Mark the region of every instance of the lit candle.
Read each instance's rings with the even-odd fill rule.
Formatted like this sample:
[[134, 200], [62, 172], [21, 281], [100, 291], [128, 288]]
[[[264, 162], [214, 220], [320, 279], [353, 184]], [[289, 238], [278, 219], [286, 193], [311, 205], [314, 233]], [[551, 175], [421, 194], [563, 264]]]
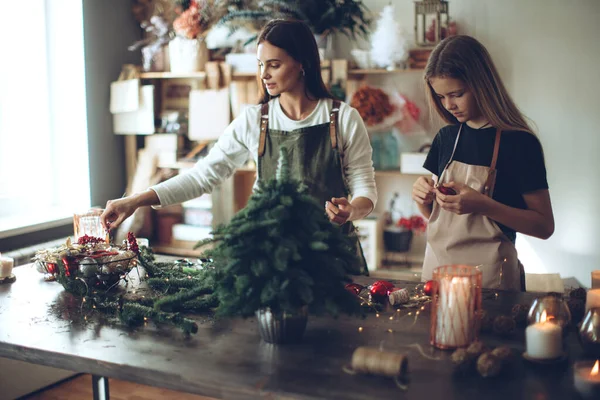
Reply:
[[8, 278], [12, 275], [12, 271], [14, 264], [14, 260], [11, 258], [2, 256], [0, 252], [0, 279]]
[[592, 399], [596, 399], [600, 398], [600, 361], [596, 360], [592, 367], [592, 361], [582, 361], [574, 363], [574, 381], [575, 387], [582, 397]]
[[463, 277], [452, 277], [440, 279], [439, 297], [437, 313], [436, 342], [440, 345], [450, 348], [463, 347], [468, 345], [473, 340], [472, 335], [473, 330], [472, 325], [474, 321], [474, 299], [472, 293], [471, 282], [469, 278]]
[[586, 311], [590, 309], [591, 308], [596, 308], [600, 307], [600, 289], [591, 289], [587, 291], [586, 302]]
[[531, 325], [526, 328], [526, 343], [527, 355], [534, 359], [541, 359], [545, 360], [559, 358], [562, 354], [562, 330], [560, 326], [546, 320], [546, 311], [543, 311], [539, 322]]

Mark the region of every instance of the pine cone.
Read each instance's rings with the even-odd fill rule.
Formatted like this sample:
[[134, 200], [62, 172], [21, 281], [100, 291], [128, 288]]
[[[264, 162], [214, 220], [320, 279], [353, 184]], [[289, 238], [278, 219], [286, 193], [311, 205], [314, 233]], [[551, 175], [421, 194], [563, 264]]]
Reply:
[[498, 316], [494, 319], [493, 326], [493, 332], [499, 335], [504, 336], [511, 334], [515, 330], [516, 326], [516, 321], [511, 317], [502, 315]]
[[457, 373], [465, 373], [475, 364], [476, 357], [471, 354], [467, 352], [467, 350], [463, 348], [458, 348], [460, 349], [455, 350], [451, 356], [451, 360]]
[[501, 372], [502, 366], [502, 362], [495, 356], [490, 353], [483, 353], [477, 360], [477, 370], [481, 376], [485, 378], [489, 377], [493, 377], [497, 376]]
[[527, 319], [530, 306], [526, 304], [518, 304], [514, 305], [511, 311], [512, 316], [518, 326], [523, 327], [527, 325]]
[[513, 357], [513, 352], [511, 348], [507, 346], [499, 346], [501, 347], [497, 347], [491, 351], [491, 354], [501, 361], [504, 365], [512, 361]]
[[467, 349], [467, 353], [473, 357], [476, 358], [478, 357], [486, 351], [486, 348], [482, 341], [477, 341], [470, 344]]
[[481, 313], [481, 332], [491, 332], [493, 328], [493, 325], [494, 319], [486, 310], [482, 310]]

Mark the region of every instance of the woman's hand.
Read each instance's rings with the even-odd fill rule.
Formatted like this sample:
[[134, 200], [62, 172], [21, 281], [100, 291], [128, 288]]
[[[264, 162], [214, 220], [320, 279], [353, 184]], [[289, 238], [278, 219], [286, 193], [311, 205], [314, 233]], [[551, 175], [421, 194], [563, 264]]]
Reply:
[[423, 176], [418, 178], [413, 185], [412, 196], [413, 200], [422, 205], [428, 205], [432, 204], [435, 196], [434, 187], [434, 182], [432, 178]]
[[446, 195], [437, 189], [434, 189], [437, 203], [439, 204], [442, 209], [452, 212], [458, 215], [474, 213], [480, 213], [483, 211], [485, 202], [489, 198], [483, 194], [462, 183], [449, 182], [444, 184], [444, 186], [452, 189], [457, 193], [454, 195]]
[[106, 205], [105, 209], [101, 216], [101, 222], [105, 229], [108, 231], [115, 229], [126, 219], [132, 215], [138, 207], [138, 204], [134, 196], [129, 196], [124, 198], [113, 200], [109, 200]]
[[344, 198], [332, 198], [331, 201], [327, 201], [325, 205], [325, 210], [328, 216], [330, 221], [339, 225], [342, 225], [350, 219], [352, 212], [354, 208], [347, 199], [348, 198], [342, 197]]

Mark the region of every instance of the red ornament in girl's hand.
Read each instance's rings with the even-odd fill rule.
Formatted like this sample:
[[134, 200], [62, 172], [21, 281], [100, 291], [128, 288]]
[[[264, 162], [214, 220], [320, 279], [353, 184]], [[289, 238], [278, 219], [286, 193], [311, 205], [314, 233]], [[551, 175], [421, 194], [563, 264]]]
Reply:
[[440, 185], [440, 186], [437, 187], [437, 190], [441, 193], [445, 195], [456, 195], [457, 193], [455, 190], [449, 187]]
[[424, 284], [424, 288], [423, 290], [425, 295], [430, 296], [432, 295], [434, 286], [436, 281], [430, 280]]
[[346, 285], [345, 284], [345, 289], [356, 295], [358, 295], [360, 292], [364, 287], [356, 283], [350, 283]]

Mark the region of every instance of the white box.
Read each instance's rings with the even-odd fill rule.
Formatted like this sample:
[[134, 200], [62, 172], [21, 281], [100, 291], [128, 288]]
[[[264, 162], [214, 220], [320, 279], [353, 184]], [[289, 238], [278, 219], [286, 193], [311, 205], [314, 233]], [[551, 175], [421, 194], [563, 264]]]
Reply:
[[173, 240], [196, 242], [211, 237], [211, 233], [213, 228], [209, 226], [195, 226], [183, 224], [174, 224], [172, 228], [172, 236]]
[[406, 174], [431, 175], [431, 173], [423, 167], [427, 154], [428, 153], [413, 153], [403, 152], [400, 156], [400, 169], [401, 173]]
[[256, 58], [256, 53], [230, 53], [225, 56], [226, 63], [231, 65], [234, 72], [243, 73], [258, 73], [258, 62]]
[[365, 219], [358, 220], [352, 222], [358, 230], [359, 238], [367, 264], [368, 270], [373, 271], [379, 268], [384, 253], [383, 240], [383, 216], [373, 215]]

